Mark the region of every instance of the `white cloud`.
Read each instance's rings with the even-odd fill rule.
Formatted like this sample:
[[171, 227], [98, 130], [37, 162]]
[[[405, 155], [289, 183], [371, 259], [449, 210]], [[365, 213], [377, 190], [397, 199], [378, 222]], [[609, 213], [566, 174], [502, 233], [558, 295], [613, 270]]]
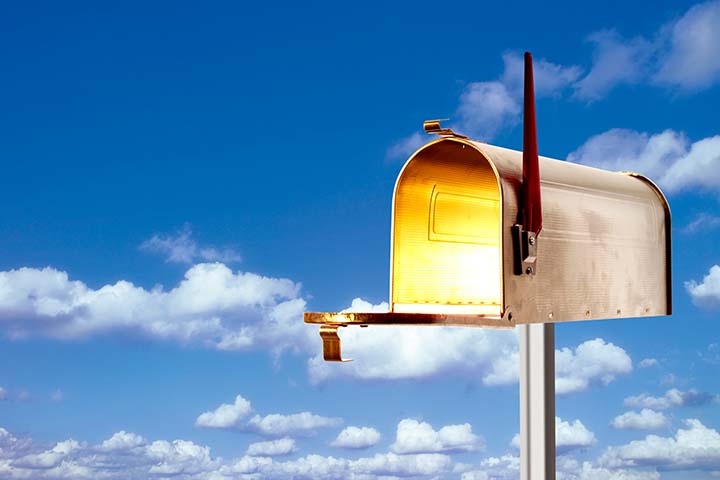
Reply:
[[661, 397], [655, 397], [645, 393], [635, 396], [627, 397], [624, 401], [625, 406], [637, 408], [647, 408], [655, 410], [664, 410], [680, 406], [697, 406], [720, 401], [720, 396], [697, 391], [692, 389], [684, 392], [674, 388], [669, 390]]
[[485, 382], [495, 378], [493, 364], [499, 356], [511, 355], [517, 347], [517, 340], [514, 331], [434, 327], [393, 327], [374, 326], [364, 329], [346, 328], [339, 331], [343, 344], [343, 355], [355, 361], [345, 364], [325, 363], [319, 353], [309, 361], [308, 366], [311, 380], [316, 384], [337, 377], [349, 377], [365, 379], [383, 379], [422, 378], [444, 374], [468, 376]]
[[64, 441], [58, 442], [51, 448], [47, 450], [35, 453], [30, 453], [19, 458], [13, 462], [17, 467], [34, 468], [49, 468], [58, 466], [65, 457], [78, 450], [85, 448], [86, 445], [78, 442], [72, 439], [69, 439]]
[[646, 74], [650, 57], [652, 53], [652, 45], [642, 38], [624, 39], [617, 32], [610, 30], [605, 30], [591, 34], [588, 40], [594, 44], [593, 64], [589, 72], [575, 86], [575, 97], [584, 100], [596, 100], [605, 96], [614, 87], [621, 84], [630, 84], [640, 82]]
[[600, 338], [581, 343], [573, 350], [566, 348], [556, 351], [555, 357], [556, 375], [556, 393], [560, 395], [577, 392], [587, 389], [592, 382], [598, 381], [605, 385], [614, 380], [617, 375], [629, 373], [632, 369], [632, 362], [628, 354], [621, 348]]
[[183, 474], [194, 474], [213, 470], [219, 466], [220, 461], [211, 457], [209, 447], [198, 445], [190, 441], [182, 440], [175, 440], [171, 442], [163, 440], [157, 440], [147, 445], [142, 452], [143, 456], [152, 461], [153, 465], [148, 469], [148, 473], [160, 476], [171, 476]]
[[[232, 479], [275, 480], [290, 478], [301, 480], [336, 480], [351, 479], [360, 480], [383, 479], [388, 480], [399, 477], [425, 478], [443, 476], [452, 471], [453, 463], [449, 456], [442, 454], [400, 455], [388, 453], [354, 459], [328, 457], [312, 454], [286, 461], [278, 461], [268, 456], [256, 456], [246, 455], [240, 458], [227, 460], [212, 456], [209, 448], [186, 440], [157, 440], [149, 443], [134, 433], [119, 432], [96, 446], [73, 440], [62, 441], [49, 448], [16, 437], [0, 427], [0, 477], [7, 480], [22, 479], [91, 479], [144, 480], [150, 478], [176, 478], [180, 480], [228, 480]], [[274, 453], [270, 447], [250, 447], [257, 453]]]
[[162, 236], [157, 234], [142, 243], [139, 248], [144, 251], [161, 254], [166, 257], [166, 262], [183, 263], [190, 264], [198, 262], [210, 262], [233, 263], [239, 262], [243, 259], [236, 251], [230, 248], [219, 249], [215, 247], [200, 247], [196, 241], [192, 238], [192, 231], [187, 224], [175, 235]]
[[398, 423], [395, 442], [391, 446], [392, 451], [399, 454], [420, 453], [436, 453], [470, 451], [481, 450], [484, 446], [482, 438], [472, 432], [471, 424], [450, 425], [446, 426], [437, 431], [428, 423], [410, 419], [403, 419]]
[[[503, 56], [504, 70], [497, 80], [472, 82], [467, 84], [460, 95], [458, 106], [451, 120], [451, 125], [457, 132], [482, 141], [489, 141], [503, 129], [517, 125], [520, 121], [522, 110], [521, 106], [523, 93], [524, 63], [523, 57], [518, 52], [506, 52]], [[582, 70], [576, 66], [564, 66], [552, 63], [544, 59], [536, 59], [533, 68], [536, 97], [555, 97], [577, 80]], [[431, 139], [417, 132], [393, 144], [387, 151], [387, 158], [405, 158]]]
[[687, 188], [720, 189], [720, 136], [709, 137], [692, 143], [681, 133], [669, 130], [654, 135], [623, 129], [612, 129], [589, 138], [583, 145], [567, 156], [567, 160], [608, 170], [619, 171], [634, 171], [654, 179], [661, 187], [673, 193]]
[[[601, 467], [587, 461], [580, 464], [576, 459], [569, 455], [559, 455], [556, 460], [556, 479], [561, 480], [660, 480], [660, 474], [654, 470], [631, 468], [633, 469], [609, 468]], [[472, 467], [466, 468], [459, 479], [464, 480], [517, 480], [519, 476], [519, 456], [505, 455], [501, 457], [491, 457], [484, 459], [476, 469]]]
[[656, 471], [643, 471], [623, 469], [610, 469], [596, 466], [589, 462], [583, 462], [582, 467], [575, 478], [579, 480], [660, 480], [660, 474]]
[[457, 130], [461, 133], [480, 140], [486, 141], [492, 138], [502, 129], [509, 126], [513, 126], [518, 123], [521, 109], [518, 99], [508, 89], [504, 84], [498, 81], [491, 81], [487, 82], [474, 82], [467, 85], [461, 95], [455, 117], [457, 121]]
[[350, 449], [361, 449], [368, 448], [375, 445], [379, 442], [381, 435], [376, 429], [369, 427], [361, 427], [349, 426], [342, 430], [331, 444], [332, 447]]
[[353, 460], [315, 455], [309, 455], [298, 459], [285, 462], [268, 462], [257, 465], [255, 469], [242, 471], [242, 473], [256, 474], [258, 478], [269, 479], [280, 479], [289, 478], [314, 480], [355, 478], [360, 479], [408, 477], [439, 475], [445, 473], [450, 469], [452, 462], [449, 456], [440, 454], [400, 455], [392, 453], [385, 453]]
[[[355, 361], [342, 364], [324, 362], [320, 354], [309, 360], [308, 365], [311, 381], [318, 383], [337, 377], [349, 377], [367, 379], [423, 378], [436, 375], [463, 375], [480, 380], [484, 385], [493, 386], [514, 384], [518, 379], [519, 358], [517, 334], [515, 330], [505, 330], [429, 327], [393, 327], [373, 326], [363, 329], [350, 327], [339, 330], [344, 356]], [[584, 390], [596, 381], [607, 384], [618, 375], [628, 373], [632, 370], [632, 360], [622, 348], [598, 338], [582, 343], [574, 349], [565, 348], [556, 351], [556, 391], [560, 394], [572, 393]], [[355, 299], [348, 311], [388, 311], [388, 303], [374, 305], [361, 299]]]
[[123, 430], [115, 433], [108, 439], [101, 443], [98, 449], [104, 451], [115, 451], [126, 450], [141, 446], [147, 443], [145, 439], [139, 435], [131, 432], [127, 432]]
[[709, 87], [720, 80], [720, 60], [716, 54], [716, 45], [720, 43], [720, 2], [715, 0], [695, 5], [679, 18], [658, 28], [651, 40], [641, 37], [625, 38], [613, 30], [604, 30], [591, 34], [589, 39], [594, 45], [593, 63], [589, 73], [575, 85], [575, 97], [585, 100], [595, 100], [603, 97], [616, 86], [624, 84], [634, 84], [645, 81], [684, 90], [698, 90]]
[[658, 365], [658, 363], [657, 359], [653, 358], [646, 358], [642, 360], [638, 363], [638, 367], [641, 368], [647, 368]]
[[[697, 90], [711, 86], [720, 80], [720, 58], [716, 53], [716, 45], [720, 43], [720, 1], [716, 0], [694, 6], [678, 19], [659, 27], [650, 40], [641, 36], [628, 39], [612, 29], [601, 30], [588, 35], [588, 40], [593, 46], [592, 65], [585, 75], [579, 66], [564, 66], [541, 59], [533, 61], [536, 96], [559, 97], [568, 87], [574, 90], [573, 98], [585, 101], [594, 101], [606, 97], [611, 90], [620, 85], [630, 85], [646, 82], [688, 90]], [[523, 59], [516, 51], [503, 54], [504, 69], [498, 79], [468, 83], [461, 94], [458, 106], [452, 119], [453, 126], [458, 132], [483, 141], [489, 141], [503, 129], [516, 126], [520, 122], [523, 73]], [[391, 146], [386, 154], [390, 158], [405, 158], [425, 142], [421, 134], [417, 132]], [[697, 154], [704, 156], [711, 152], [715, 144]]]
[[296, 451], [297, 451], [295, 440], [290, 438], [282, 438], [276, 440], [257, 442], [250, 444], [246, 452], [246, 455], [251, 456], [262, 456], [267, 457], [287, 455]]
[[0, 476], [5, 479], [77, 479], [82, 478], [95, 479], [100, 478], [138, 480], [153, 477], [176, 477], [182, 479], [198, 478], [202, 474], [218, 470], [221, 466], [221, 460], [212, 458], [208, 447], [201, 446], [185, 440], [166, 441], [160, 440], [149, 443], [137, 434], [121, 431], [97, 445], [80, 442], [71, 439], [59, 442], [47, 449], [29, 440], [20, 440], [5, 430], [0, 428]]
[[576, 420], [572, 423], [565, 421], [556, 416], [556, 442], [558, 454], [563, 454], [576, 449], [589, 447], [595, 443], [596, 439], [594, 433], [590, 431], [584, 426], [580, 420]]
[[713, 265], [710, 269], [708, 274], [704, 277], [702, 282], [698, 283], [693, 280], [685, 283], [685, 287], [696, 305], [705, 307], [716, 308], [720, 307], [720, 265]]
[[699, 353], [700, 358], [705, 362], [714, 365], [720, 365], [720, 343], [713, 342], [709, 344], [705, 351]]
[[249, 429], [261, 435], [275, 437], [289, 435], [305, 435], [314, 433], [317, 429], [335, 427], [342, 423], [342, 419], [338, 418], [325, 417], [307, 412], [298, 413], [289, 415], [275, 414], [270, 414], [265, 416], [255, 415], [248, 422]]
[[288, 348], [294, 349], [314, 343], [313, 336], [301, 321], [306, 302], [299, 296], [300, 285], [287, 279], [272, 278], [244, 272], [235, 273], [226, 266], [218, 263], [202, 263], [189, 268], [181, 282], [172, 290], [165, 290], [160, 286], [147, 290], [124, 280], [94, 290], [78, 280], [70, 280], [67, 273], [48, 267], [43, 269], [25, 268], [0, 272], [0, 321], [6, 334], [12, 338], [35, 336], [48, 336], [58, 338], [79, 338], [112, 331], [122, 331], [154, 338], [201, 345], [212, 348], [237, 350], [259, 345], [278, 351]]
[[519, 456], [507, 454], [499, 457], [489, 457], [481, 461], [480, 466], [481, 470], [487, 473], [493, 480], [498, 479], [515, 479], [519, 478], [520, 462]]
[[6, 400], [7, 398], [7, 392], [4, 388], [0, 387], [0, 400]]
[[410, 135], [400, 140], [389, 147], [386, 153], [386, 158], [391, 159], [401, 159], [405, 160], [421, 146], [431, 140], [433, 138], [420, 132], [415, 132]]
[[[462, 374], [477, 378], [484, 382], [495, 373], [493, 365], [497, 358], [511, 355], [517, 348], [517, 338], [514, 330], [500, 330], [436, 327], [393, 327], [373, 326], [363, 329], [352, 327], [339, 329], [342, 341], [343, 355], [355, 361], [342, 364], [324, 362], [319, 351], [319, 342], [313, 344], [318, 353], [308, 363], [311, 380], [316, 383], [342, 376], [366, 379], [420, 378], [442, 374]], [[354, 299], [350, 311], [388, 311], [388, 303], [373, 305], [361, 299]]]
[[[300, 284], [287, 279], [266, 277], [246, 272], [234, 272], [222, 263], [205, 263], [192, 266], [178, 285], [168, 291], [159, 286], [148, 290], [123, 280], [94, 290], [81, 281], [69, 279], [67, 273], [48, 267], [43, 269], [27, 268], [0, 272], [0, 318], [6, 335], [12, 338], [43, 336], [58, 338], [79, 338], [116, 331], [176, 342], [226, 350], [265, 348], [277, 354], [285, 350], [312, 354], [307, 364], [311, 380], [315, 383], [342, 376], [366, 379], [420, 378], [444, 374], [463, 375], [478, 379], [487, 385], [511, 384], [517, 381], [517, 336], [515, 330], [505, 330], [429, 327], [374, 327], [366, 329], [348, 328], [340, 330], [345, 355], [356, 360], [348, 365], [323, 362], [316, 328], [303, 324], [302, 315], [307, 303], [300, 295]], [[388, 311], [387, 302], [374, 305], [361, 299], [355, 299], [351, 308], [357, 310]], [[593, 369], [607, 379], [611, 379], [613, 364], [601, 363], [612, 368], [609, 372]], [[274, 418], [258, 418], [255, 422], [260, 429]], [[608, 354], [623, 350], [610, 344], [604, 346]], [[569, 375], [560, 368], [559, 382]], [[562, 368], [563, 351], [559, 351], [559, 364]]]
[[[504, 69], [499, 80], [469, 83], [462, 92], [454, 118], [457, 122], [457, 130], [473, 138], [485, 141], [491, 140], [501, 129], [519, 124], [521, 118], [524, 74], [524, 58], [516, 52], [508, 52], [503, 55]], [[536, 97], [557, 96], [580, 76], [581, 70], [575, 66], [566, 67], [549, 62], [543, 58], [534, 61], [533, 69]]]
[[659, 83], [675, 86], [689, 90], [695, 90], [711, 86], [720, 79], [720, 59], [717, 54], [717, 47], [720, 43], [720, 1], [715, 0], [693, 6], [678, 20], [666, 26], [663, 30], [664, 40], [669, 43], [669, 47], [661, 55], [661, 63], [654, 79]]
[[623, 467], [648, 466], [677, 469], [720, 469], [720, 433], [704, 425], [697, 419], [684, 420], [685, 429], [678, 429], [674, 437], [664, 437], [653, 435], [646, 436], [644, 440], [632, 441], [626, 445], [609, 447], [599, 459], [599, 464], [608, 467]]
[[705, 232], [720, 227], [720, 217], [703, 212], [699, 214], [688, 224], [681, 229], [682, 232], [688, 234], [693, 234], [699, 232]]
[[252, 412], [252, 407], [250, 402], [238, 394], [232, 404], [222, 404], [214, 410], [202, 413], [196, 420], [195, 425], [200, 427], [213, 428], [231, 428], [242, 424]]
[[[591, 446], [596, 443], [596, 438], [593, 432], [587, 429], [583, 423], [577, 419], [571, 423], [563, 420], [559, 417], [555, 417], [556, 441], [556, 450], [559, 455], [564, 455], [571, 451]], [[520, 439], [519, 434], [516, 434], [511, 441], [511, 445], [516, 448], [520, 449]]]
[[669, 427], [669, 419], [662, 413], [644, 407], [640, 412], [633, 411], [629, 411], [614, 418], [611, 423], [611, 427], [618, 429], [627, 429], [650, 430]]
[[307, 412], [302, 412], [288, 415], [280, 414], [271, 414], [263, 416], [258, 414], [252, 415], [253, 410], [249, 401], [238, 394], [233, 404], [222, 404], [215, 409], [199, 415], [195, 423], [197, 427], [228, 429], [251, 432], [268, 437], [280, 437], [298, 435], [305, 435], [314, 433], [317, 429], [337, 426], [342, 423], [342, 419], [325, 417]]
[[476, 470], [474, 471], [470, 471], [462, 473], [461, 480], [489, 480], [490, 478], [487, 472]]

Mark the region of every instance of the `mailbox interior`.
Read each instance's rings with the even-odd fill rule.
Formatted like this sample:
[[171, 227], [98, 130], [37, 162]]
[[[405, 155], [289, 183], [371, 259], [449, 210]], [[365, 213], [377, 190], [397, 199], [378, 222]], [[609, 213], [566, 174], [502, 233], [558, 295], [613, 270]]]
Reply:
[[439, 140], [418, 151], [406, 164], [398, 178], [394, 193], [390, 289], [393, 312], [479, 315], [500, 318], [503, 312], [503, 243], [502, 234], [503, 202], [499, 176], [493, 164], [477, 149], [465, 143]]

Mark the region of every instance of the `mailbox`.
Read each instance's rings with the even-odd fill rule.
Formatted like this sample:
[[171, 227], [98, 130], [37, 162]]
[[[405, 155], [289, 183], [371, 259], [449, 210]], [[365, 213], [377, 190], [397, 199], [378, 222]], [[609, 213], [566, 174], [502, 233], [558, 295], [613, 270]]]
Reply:
[[324, 325], [322, 332], [328, 360], [341, 359], [337, 327], [350, 325], [399, 324], [512, 327], [518, 324], [671, 315], [670, 209], [662, 192], [652, 181], [636, 173], [608, 171], [539, 156], [543, 225], [542, 234], [525, 238], [517, 225], [522, 177], [522, 153], [448, 134], [423, 146], [412, 155], [401, 170], [395, 187], [392, 215], [390, 292], [390, 311], [386, 313], [305, 313], [305, 322]]
[[425, 121], [425, 130], [441, 136], [418, 149], [406, 162], [397, 179], [393, 198], [390, 279], [390, 311], [381, 313], [305, 313], [305, 323], [321, 324], [325, 360], [341, 361], [338, 327], [353, 325], [441, 325], [511, 327], [521, 324], [671, 315], [671, 221], [668, 203], [660, 189], [649, 179], [633, 172], [613, 172], [538, 156], [531, 68], [526, 79], [524, 153], [475, 141], [440, 126], [440, 121]]
[[609, 318], [668, 315], [671, 311], [670, 274], [670, 214], [667, 200], [656, 185], [641, 175], [625, 172], [611, 172], [540, 156], [543, 232], [532, 239], [535, 257], [525, 266], [517, 221], [522, 177], [522, 153], [457, 137], [445, 137], [424, 145], [405, 163], [395, 187], [391, 249], [390, 299], [392, 312], [474, 315], [478, 324], [497, 325], [498, 318], [509, 324], [555, 322]]

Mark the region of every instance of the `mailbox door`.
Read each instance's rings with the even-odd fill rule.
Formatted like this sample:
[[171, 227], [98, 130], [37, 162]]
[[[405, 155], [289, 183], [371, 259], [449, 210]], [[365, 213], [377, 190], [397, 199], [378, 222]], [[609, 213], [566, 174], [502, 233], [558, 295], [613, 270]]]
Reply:
[[492, 165], [477, 149], [463, 143], [440, 140], [424, 147], [408, 161], [398, 179], [394, 197], [391, 272], [391, 295], [393, 311], [407, 313], [421, 312], [474, 314], [498, 317], [502, 315], [502, 197], [497, 174]]

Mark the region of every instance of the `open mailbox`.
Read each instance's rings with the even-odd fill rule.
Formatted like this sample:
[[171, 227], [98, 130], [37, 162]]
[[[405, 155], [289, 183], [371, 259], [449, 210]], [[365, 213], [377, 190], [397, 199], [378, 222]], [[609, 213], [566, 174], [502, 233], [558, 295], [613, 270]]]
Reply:
[[399, 174], [394, 193], [391, 238], [390, 311], [385, 313], [305, 313], [305, 323], [321, 324], [326, 360], [341, 360], [337, 327], [350, 325], [399, 324], [512, 327], [517, 324], [667, 315], [671, 313], [670, 213], [668, 203], [659, 188], [647, 178], [630, 172], [612, 172], [539, 156], [543, 225], [541, 235], [526, 234], [517, 224], [523, 170], [522, 152], [493, 146], [450, 134], [425, 144], [411, 156]]

